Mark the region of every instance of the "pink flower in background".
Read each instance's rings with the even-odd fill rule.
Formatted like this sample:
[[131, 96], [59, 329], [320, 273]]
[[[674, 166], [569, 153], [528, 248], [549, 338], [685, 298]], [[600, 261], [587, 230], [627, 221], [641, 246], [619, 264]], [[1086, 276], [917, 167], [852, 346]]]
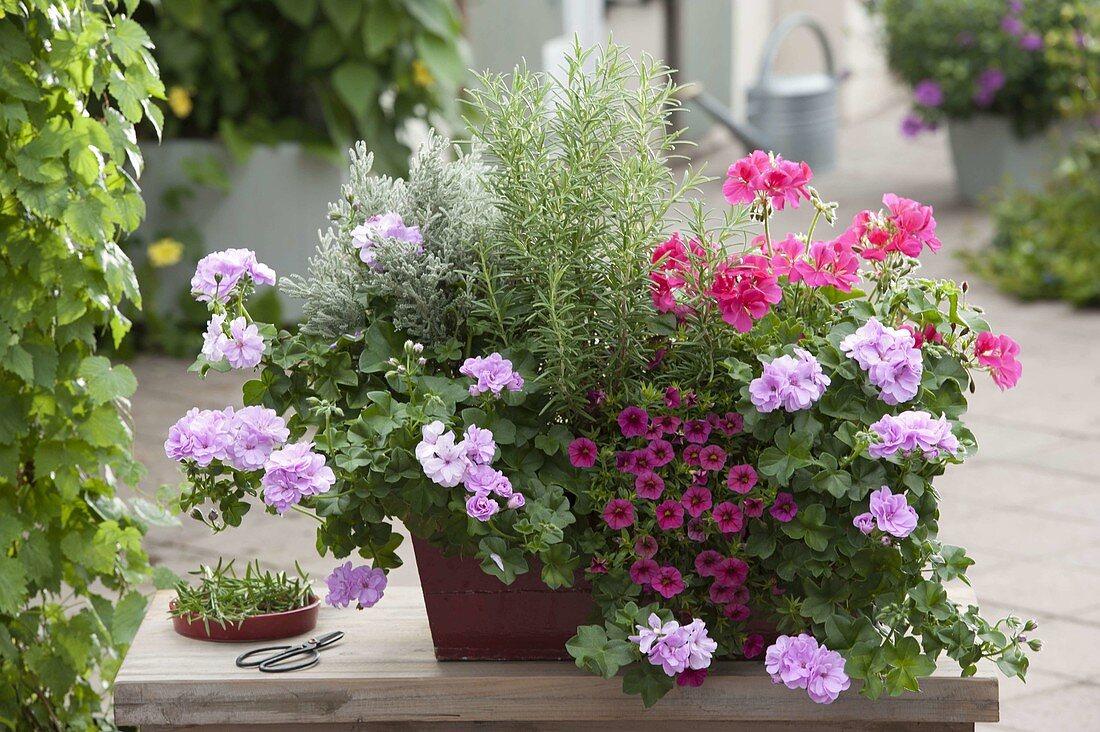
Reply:
[[697, 555], [694, 561], [694, 565], [697, 573], [702, 577], [713, 577], [717, 569], [723, 558], [721, 554], [714, 550], [704, 550]]
[[922, 328], [910, 323], [900, 325], [900, 329], [907, 331], [913, 336], [915, 348], [920, 348], [926, 343], [934, 343], [939, 344], [943, 342], [943, 337], [938, 331], [935, 325], [931, 323], [927, 324]]
[[1006, 76], [1004, 72], [999, 69], [991, 68], [983, 71], [977, 78], [977, 89], [974, 95], [974, 99], [977, 105], [981, 107], [988, 107], [992, 105], [998, 91], [1005, 86]]
[[470, 394], [475, 396], [489, 392], [495, 397], [499, 397], [503, 390], [518, 391], [523, 388], [524, 381], [518, 372], [514, 371], [512, 362], [495, 352], [486, 357], [467, 358], [459, 369], [460, 373], [477, 381], [469, 387]]
[[988, 368], [996, 385], [1002, 390], [1013, 387], [1017, 384], [1022, 373], [1022, 366], [1017, 359], [1020, 352], [1019, 344], [1007, 335], [995, 335], [987, 331], [978, 334], [975, 344], [975, 355], [979, 364]]
[[231, 249], [208, 254], [199, 261], [191, 281], [191, 288], [196, 300], [203, 302], [217, 301], [224, 304], [228, 302], [237, 286], [243, 278], [248, 277], [257, 285], [264, 284], [274, 284], [276, 277], [275, 272], [268, 266], [258, 262], [254, 252], [247, 249]]
[[632, 582], [641, 586], [646, 587], [654, 580], [660, 567], [655, 561], [650, 558], [643, 558], [634, 562], [631, 566], [629, 572]]
[[685, 491], [681, 499], [681, 504], [690, 516], [694, 518], [697, 518], [712, 507], [712, 496], [709, 490], [698, 486], [694, 486]]
[[762, 319], [769, 311], [771, 307], [782, 299], [782, 291], [774, 274], [770, 271], [767, 258], [759, 255], [745, 255], [719, 267], [707, 294], [715, 300], [724, 321], [743, 333], [750, 331], [755, 320]]
[[675, 567], [669, 566], [663, 566], [655, 574], [653, 579], [650, 583], [650, 587], [664, 598], [669, 599], [678, 595], [684, 590], [685, 586], [681, 574]]
[[487, 494], [479, 493], [475, 493], [468, 498], [465, 505], [466, 513], [471, 517], [480, 522], [486, 522], [500, 510], [499, 504]]
[[635, 519], [635, 512], [634, 507], [627, 499], [617, 498], [609, 501], [605, 506], [602, 512], [602, 517], [611, 529], [616, 530], [625, 528], [633, 524]]
[[684, 520], [684, 507], [677, 501], [672, 499], [668, 499], [658, 505], [656, 512], [657, 522], [660, 529], [665, 531], [681, 527]]
[[720, 532], [724, 534], [732, 534], [741, 531], [744, 525], [744, 517], [740, 508], [731, 502], [725, 501], [715, 506], [712, 513], [716, 524]]
[[1013, 36], [1018, 36], [1022, 34], [1024, 26], [1020, 19], [1012, 15], [1006, 15], [1001, 19], [1000, 26], [1003, 31]]
[[867, 535], [871, 534], [875, 526], [875, 521], [874, 516], [869, 512], [868, 512], [857, 515], [853, 520], [853, 524], [862, 534]]
[[262, 358], [266, 344], [256, 325], [248, 323], [245, 317], [241, 316], [233, 320], [230, 324], [230, 335], [220, 346], [221, 353], [228, 362], [231, 367], [238, 369], [251, 368], [257, 365]]
[[233, 420], [234, 412], [231, 407], [224, 410], [202, 410], [192, 408], [170, 428], [164, 446], [167, 457], [177, 461], [194, 460], [198, 465], [206, 467], [214, 460], [226, 460], [228, 448], [233, 436]]
[[[784, 239], [773, 243], [769, 261], [773, 275], [777, 277], [784, 276], [791, 277], [794, 272], [794, 266], [806, 252], [807, 245], [793, 234], [788, 234]], [[767, 239], [759, 237], [760, 245], [767, 255]]]
[[912, 138], [917, 136], [924, 131], [930, 131], [936, 129], [936, 124], [928, 122], [915, 113], [910, 113], [904, 117], [900, 126], [902, 134], [906, 137]]
[[257, 470], [263, 467], [273, 450], [286, 442], [289, 437], [289, 431], [284, 420], [273, 410], [260, 406], [249, 406], [235, 411], [228, 427], [231, 437], [226, 446], [226, 463], [239, 470]]
[[761, 150], [756, 150], [749, 155], [733, 163], [727, 171], [727, 178], [723, 185], [723, 194], [727, 202], [732, 205], [745, 204], [751, 204], [755, 200], [757, 191], [762, 189], [761, 175], [771, 167], [771, 160], [768, 154]]
[[949, 424], [943, 415], [936, 421], [929, 413], [921, 411], [907, 411], [896, 416], [886, 415], [869, 427], [879, 440], [868, 448], [868, 454], [874, 458], [890, 457], [900, 452], [905, 455], [919, 451], [926, 459], [934, 459], [944, 452], [952, 454], [958, 451], [960, 446], [957, 438], [953, 435]]
[[869, 381], [880, 389], [880, 398], [888, 404], [895, 405], [909, 400], [917, 395], [923, 371], [923, 364], [920, 350], [916, 348], [912, 334], [908, 330], [885, 327], [874, 317], [867, 322], [840, 342], [840, 350], [855, 360], [868, 375]]
[[306, 442], [298, 442], [284, 447], [271, 453], [267, 461], [261, 481], [264, 502], [276, 508], [277, 513], [283, 514], [291, 506], [299, 503], [302, 498], [319, 495], [327, 492], [335, 482], [335, 476], [331, 468], [327, 466], [324, 456], [312, 451], [314, 443]]
[[763, 653], [765, 648], [765, 641], [762, 635], [756, 634], [751, 634], [745, 637], [742, 647], [742, 654], [747, 659], [755, 658]]
[[465, 430], [463, 443], [466, 447], [466, 456], [473, 465], [486, 465], [492, 462], [496, 449], [493, 433], [489, 430], [472, 425]]
[[877, 524], [879, 530], [898, 538], [904, 538], [910, 535], [917, 525], [919, 517], [915, 509], [910, 506], [903, 494], [893, 494], [887, 486], [883, 486], [878, 490], [871, 493], [870, 500], [870, 512]]
[[775, 501], [769, 511], [771, 516], [781, 523], [787, 523], [793, 520], [797, 514], [798, 508], [791, 493], [781, 492], [777, 494]]
[[651, 536], [642, 536], [635, 541], [634, 548], [636, 555], [642, 558], [647, 559], [654, 557], [659, 549], [658, 544], [655, 538]]
[[387, 583], [387, 578], [384, 570], [366, 565], [354, 567], [350, 561], [342, 565], [337, 566], [325, 580], [329, 591], [325, 599], [326, 603], [335, 607], [346, 607], [354, 601], [361, 608], [370, 608], [382, 599]]
[[795, 349], [797, 358], [787, 355], [779, 356], [763, 366], [763, 374], [749, 383], [750, 401], [762, 413], [768, 413], [780, 407], [789, 412], [808, 408], [822, 396], [830, 381], [829, 377], [825, 376], [817, 360], [804, 349]]
[[830, 242], [816, 241], [811, 243], [805, 258], [795, 262], [790, 277], [791, 282], [805, 281], [811, 287], [831, 286], [843, 292], [851, 292], [852, 287], [859, 279], [859, 259], [850, 243], [842, 238]]
[[727, 455], [725, 451], [717, 445], [709, 445], [701, 449], [699, 457], [700, 467], [706, 471], [715, 472], [719, 471], [725, 466]]
[[942, 87], [939, 82], [931, 79], [925, 79], [914, 85], [914, 99], [918, 105], [933, 108], [939, 107], [944, 102], [944, 95]]
[[702, 669], [694, 670], [690, 668], [679, 673], [676, 677], [676, 682], [678, 686], [685, 687], [699, 687], [703, 685], [708, 673], [707, 669]]
[[1038, 32], [1029, 32], [1020, 37], [1019, 44], [1022, 49], [1029, 52], [1035, 52], [1043, 49], [1044, 45], [1043, 37]]
[[748, 494], [756, 484], [758, 480], [758, 476], [753, 466], [746, 464], [740, 464], [731, 467], [727, 479], [727, 487], [732, 491], [739, 494]]
[[581, 437], [573, 440], [569, 445], [567, 450], [571, 464], [575, 467], [580, 468], [590, 468], [594, 466], [596, 462], [598, 454], [598, 449], [596, 443], [589, 438]]
[[651, 471], [646, 471], [638, 475], [635, 480], [635, 490], [637, 495], [641, 498], [652, 500], [658, 499], [662, 494], [665, 488], [665, 484], [663, 479], [655, 473]]
[[728, 603], [723, 609], [723, 615], [727, 618], [734, 622], [741, 622], [747, 620], [751, 614], [751, 610], [747, 605], [740, 603]]
[[617, 421], [623, 436], [628, 438], [645, 436], [648, 430], [649, 418], [647, 412], [639, 407], [631, 406], [622, 410], [618, 416]]

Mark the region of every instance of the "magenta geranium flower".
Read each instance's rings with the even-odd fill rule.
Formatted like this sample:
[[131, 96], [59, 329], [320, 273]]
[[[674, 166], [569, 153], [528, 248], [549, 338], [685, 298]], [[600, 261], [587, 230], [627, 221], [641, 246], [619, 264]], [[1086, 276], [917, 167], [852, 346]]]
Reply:
[[624, 409], [620, 412], [617, 421], [623, 436], [628, 438], [637, 437], [642, 437], [647, 433], [649, 420], [647, 412], [639, 407], [632, 406]]
[[745, 464], [741, 464], [731, 467], [727, 477], [727, 487], [732, 491], [739, 494], [748, 494], [756, 484], [758, 479], [757, 473], [752, 465]]
[[609, 500], [602, 512], [602, 517], [610, 528], [614, 530], [622, 529], [632, 525], [635, 519], [635, 509], [631, 502], [625, 499], [619, 498]]
[[598, 449], [596, 443], [588, 438], [580, 437], [573, 440], [568, 447], [568, 453], [571, 464], [575, 467], [580, 468], [589, 468], [594, 466], [598, 455]]
[[653, 500], [658, 499], [663, 493], [665, 486], [664, 480], [654, 472], [650, 471], [646, 471], [638, 475], [635, 480], [635, 488], [637, 495], [641, 498]]
[[744, 255], [719, 267], [707, 294], [714, 299], [724, 321], [743, 334], [750, 331], [755, 321], [760, 320], [770, 311], [770, 307], [782, 300], [782, 291], [766, 257], [758, 255]]
[[975, 351], [975, 356], [979, 364], [988, 368], [996, 385], [1002, 390], [1013, 387], [1017, 384], [1022, 373], [1022, 366], [1017, 359], [1020, 352], [1019, 344], [1007, 335], [995, 335], [990, 332], [983, 332], [978, 334], [974, 347]]
[[798, 510], [797, 505], [791, 493], [781, 492], [777, 494], [775, 501], [769, 511], [772, 517], [783, 524], [792, 521], [796, 515]]
[[681, 527], [683, 525], [685, 509], [679, 502], [672, 499], [667, 499], [658, 506], [656, 510], [657, 523], [660, 529], [665, 531]]

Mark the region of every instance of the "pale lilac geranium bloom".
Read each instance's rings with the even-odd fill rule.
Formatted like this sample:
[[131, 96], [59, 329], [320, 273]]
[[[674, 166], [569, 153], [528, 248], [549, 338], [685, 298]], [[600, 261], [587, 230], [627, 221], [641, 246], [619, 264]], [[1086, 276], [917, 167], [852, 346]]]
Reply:
[[761, 413], [768, 413], [779, 408], [792, 412], [808, 408], [822, 396], [830, 381], [829, 377], [825, 376], [817, 360], [804, 349], [795, 349], [797, 358], [787, 355], [777, 357], [763, 367], [762, 375], [749, 383], [750, 400]]
[[226, 463], [239, 470], [258, 470], [264, 466], [268, 458], [275, 448], [285, 443], [289, 436], [289, 431], [284, 420], [273, 410], [260, 406], [249, 406], [236, 411], [231, 426], [232, 439], [228, 442]]
[[251, 368], [259, 364], [264, 352], [266, 344], [256, 325], [248, 323], [242, 315], [230, 322], [230, 337], [221, 345], [221, 352], [231, 367], [238, 369]]
[[836, 700], [841, 692], [847, 690], [850, 686], [850, 680], [845, 671], [845, 660], [840, 653], [828, 649], [823, 645], [816, 651], [812, 672], [807, 684], [807, 692], [810, 699], [816, 703], [823, 704], [831, 703]]
[[903, 494], [893, 494], [888, 486], [883, 486], [878, 490], [873, 492], [870, 497], [870, 513], [874, 518], [879, 530], [898, 538], [904, 538], [910, 535], [917, 525], [919, 517], [917, 512], [907, 501]]
[[875, 518], [869, 511], [856, 516], [853, 520], [853, 524], [863, 535], [870, 535], [875, 527]]
[[512, 487], [509, 479], [500, 472], [487, 465], [471, 465], [466, 470], [464, 478], [464, 485], [467, 491], [475, 494], [486, 495], [492, 493], [508, 499], [512, 494]]
[[274, 284], [276, 277], [275, 272], [268, 266], [258, 262], [254, 252], [247, 249], [228, 249], [223, 251], [211, 253], [201, 259], [197, 265], [195, 273], [191, 281], [192, 293], [199, 302], [217, 301], [225, 304], [230, 298], [234, 290], [244, 277], [250, 277], [255, 284]]
[[869, 427], [879, 440], [868, 448], [868, 454], [875, 458], [889, 457], [899, 453], [907, 455], [918, 452], [928, 459], [934, 459], [944, 452], [952, 454], [958, 451], [960, 446], [957, 438], [953, 434], [945, 416], [935, 419], [927, 412], [919, 411], [908, 411], [896, 416], [886, 415]]
[[500, 507], [494, 499], [485, 494], [474, 494], [467, 499], [466, 504], [466, 511], [469, 516], [481, 522], [486, 522], [499, 511]]
[[222, 314], [213, 314], [203, 335], [203, 345], [201, 351], [202, 355], [212, 364], [222, 361], [225, 357], [224, 348], [229, 340], [225, 333], [224, 326], [226, 316]]
[[234, 410], [230, 407], [223, 410], [200, 410], [194, 407], [190, 410], [169, 429], [168, 437], [164, 444], [165, 452], [169, 458], [178, 461], [193, 460], [200, 466], [208, 466], [214, 460], [226, 460], [226, 451], [232, 438], [231, 432]]
[[525, 496], [521, 493], [515, 492], [507, 499], [507, 507], [513, 510], [517, 510], [525, 506]]
[[995, 99], [997, 92], [1005, 85], [1006, 79], [1006, 75], [999, 69], [992, 68], [984, 70], [978, 77], [977, 82], [977, 89], [974, 95], [975, 102], [981, 107], [989, 107]]
[[513, 392], [522, 389], [524, 382], [519, 373], [513, 370], [513, 366], [511, 361], [502, 357], [499, 353], [493, 353], [486, 357], [467, 358], [459, 369], [460, 374], [476, 379], [476, 383], [469, 387], [470, 394], [476, 396], [490, 391], [495, 397], [499, 397], [502, 391], [506, 389]]
[[688, 670], [698, 671], [709, 667], [713, 654], [717, 649], [717, 643], [709, 637], [705, 624], [702, 620], [694, 619], [687, 626], [681, 626], [676, 621], [662, 622], [659, 616], [652, 613], [648, 619], [648, 626], [636, 626], [637, 633], [627, 639], [638, 644], [640, 652], [648, 657], [651, 664], [661, 667], [666, 674], [671, 677]]
[[467, 447], [464, 441], [455, 442], [455, 435], [450, 431], [436, 437], [434, 442], [427, 446], [425, 441], [420, 442], [415, 451], [426, 476], [436, 483], [444, 487], [453, 487], [462, 482], [470, 463], [467, 453]]
[[840, 654], [821, 645], [810, 635], [804, 633], [797, 636], [779, 636], [774, 644], [767, 649], [765, 657], [765, 667], [775, 683], [783, 683], [788, 689], [806, 689], [811, 699], [817, 703], [832, 703], [840, 693], [850, 687], [850, 681], [844, 670], [844, 659]]
[[939, 107], [944, 102], [944, 95], [942, 87], [937, 81], [930, 79], [924, 79], [916, 84], [914, 88], [914, 100], [921, 106], [933, 108]]
[[388, 240], [414, 245], [418, 255], [423, 253], [423, 238], [418, 226], [406, 226], [399, 214], [393, 211], [371, 217], [364, 223], [354, 228], [351, 233], [353, 247], [359, 250], [360, 259], [375, 269], [379, 269], [376, 259], [376, 249]]
[[913, 336], [908, 330], [885, 327], [876, 319], [872, 318], [853, 333], [841, 341], [840, 350], [856, 361], [867, 374], [869, 381], [880, 389], [880, 398], [888, 404], [895, 405], [909, 400], [917, 395], [923, 371], [923, 364], [920, 350], [916, 348]]
[[329, 592], [325, 599], [326, 603], [335, 607], [346, 607], [354, 601], [361, 608], [373, 607], [382, 597], [387, 584], [387, 578], [383, 570], [365, 565], [354, 567], [350, 561], [336, 567], [326, 579]]
[[489, 430], [472, 425], [465, 430], [464, 437], [468, 458], [474, 465], [487, 465], [492, 461], [496, 451], [496, 446], [493, 433]]
[[269, 456], [261, 482], [265, 504], [273, 506], [280, 515], [293, 505], [297, 504], [305, 497], [316, 496], [327, 492], [335, 482], [335, 476], [331, 468], [326, 465], [324, 456], [312, 451], [313, 444], [309, 442], [299, 442], [274, 451]]

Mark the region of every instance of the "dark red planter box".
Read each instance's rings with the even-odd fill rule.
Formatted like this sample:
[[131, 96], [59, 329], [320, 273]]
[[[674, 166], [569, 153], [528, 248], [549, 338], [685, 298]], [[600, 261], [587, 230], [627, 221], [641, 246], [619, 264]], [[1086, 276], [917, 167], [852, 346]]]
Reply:
[[588, 586], [578, 572], [574, 587], [551, 590], [541, 582], [538, 561], [531, 561], [531, 571], [518, 577], [511, 585], [505, 585], [496, 578], [484, 573], [476, 559], [444, 556], [438, 549], [425, 541], [414, 537], [413, 544], [436, 656], [440, 660], [569, 660], [564, 644], [576, 633], [577, 626], [591, 622], [594, 606]]

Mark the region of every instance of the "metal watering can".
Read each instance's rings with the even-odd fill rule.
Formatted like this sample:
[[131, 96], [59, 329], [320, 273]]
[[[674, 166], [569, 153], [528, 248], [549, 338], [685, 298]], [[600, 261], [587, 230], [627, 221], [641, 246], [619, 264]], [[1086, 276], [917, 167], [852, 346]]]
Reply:
[[[829, 170], [835, 165], [838, 122], [838, 82], [832, 50], [823, 28], [815, 18], [805, 14], [794, 14], [783, 19], [773, 30], [766, 40], [758, 80], [747, 92], [747, 118], [754, 138], [762, 142], [762, 147], [780, 154], [787, 159], [807, 162], [817, 171]], [[772, 71], [781, 43], [793, 29], [805, 26], [819, 38], [827, 72], [777, 76]]]

